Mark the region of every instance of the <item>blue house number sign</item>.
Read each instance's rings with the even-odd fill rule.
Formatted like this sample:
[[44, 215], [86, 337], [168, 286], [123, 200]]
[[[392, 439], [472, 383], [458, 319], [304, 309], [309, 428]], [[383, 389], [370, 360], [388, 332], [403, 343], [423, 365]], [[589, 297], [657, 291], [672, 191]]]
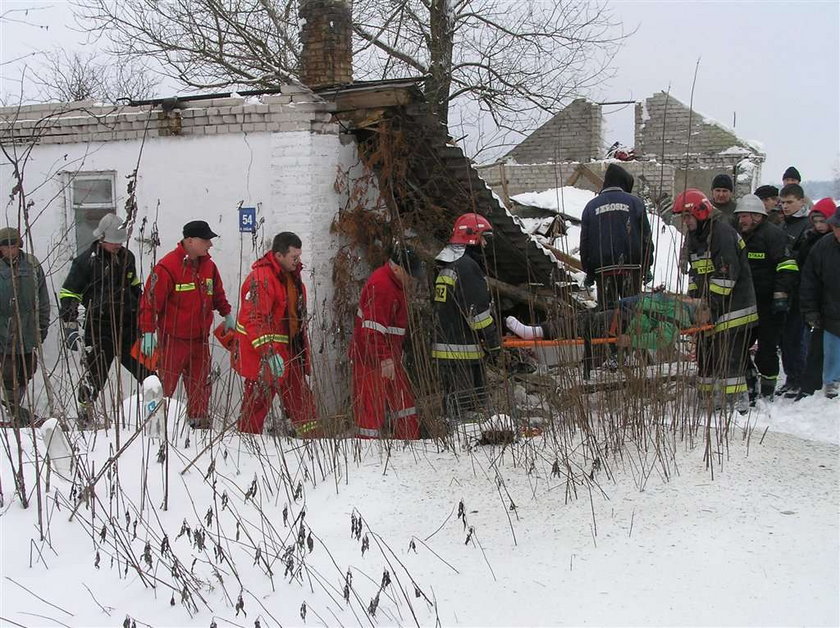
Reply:
[[239, 207], [239, 231], [245, 233], [254, 233], [256, 229], [256, 207]]

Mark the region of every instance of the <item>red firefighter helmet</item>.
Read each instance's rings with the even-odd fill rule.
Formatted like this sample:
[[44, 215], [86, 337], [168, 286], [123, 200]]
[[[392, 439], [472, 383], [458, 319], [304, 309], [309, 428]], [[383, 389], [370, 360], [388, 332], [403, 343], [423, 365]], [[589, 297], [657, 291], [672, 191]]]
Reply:
[[478, 245], [482, 235], [487, 236], [492, 235], [492, 226], [487, 218], [477, 213], [467, 213], [462, 215], [455, 221], [452, 234], [449, 240], [449, 244], [474, 245]]
[[697, 189], [689, 188], [677, 196], [673, 205], [672, 212], [675, 214], [689, 213], [695, 218], [700, 221], [709, 219], [712, 216], [713, 206], [703, 192]]

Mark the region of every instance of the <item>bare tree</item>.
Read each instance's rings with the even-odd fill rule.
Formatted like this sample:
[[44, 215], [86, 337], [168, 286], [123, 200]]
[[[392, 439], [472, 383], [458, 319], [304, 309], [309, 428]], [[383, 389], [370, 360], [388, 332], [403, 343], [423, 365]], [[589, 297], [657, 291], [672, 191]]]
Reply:
[[[523, 122], [532, 123], [539, 112], [554, 112], [571, 96], [577, 96], [602, 79], [625, 36], [604, 2], [589, 0], [409, 0], [354, 0], [355, 68], [357, 78], [425, 77], [425, 94], [445, 123], [453, 103], [471, 100], [501, 128], [521, 129]], [[127, 0], [117, 3], [107, 0], [74, 0], [80, 23], [109, 39], [114, 53], [125, 58], [155, 58], [168, 74], [192, 88], [217, 88], [235, 85], [274, 87], [298, 76], [300, 55], [298, 0]]]
[[42, 61], [38, 67], [31, 70], [33, 77], [32, 82], [40, 88], [39, 100], [69, 102], [91, 100], [114, 103], [126, 100], [138, 100], [151, 96], [158, 82], [145, 65], [133, 60], [126, 63], [111, 63], [98, 52], [83, 53], [76, 51], [55, 50], [44, 54]]

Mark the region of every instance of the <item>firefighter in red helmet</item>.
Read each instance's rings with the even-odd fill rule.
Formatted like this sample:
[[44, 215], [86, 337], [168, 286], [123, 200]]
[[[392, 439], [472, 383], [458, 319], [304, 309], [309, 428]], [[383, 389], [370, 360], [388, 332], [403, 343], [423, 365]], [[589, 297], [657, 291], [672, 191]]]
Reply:
[[727, 405], [745, 414], [749, 408], [746, 376], [748, 341], [753, 327], [758, 319], [754, 289], [744, 241], [737, 232], [699, 189], [688, 189], [675, 199], [673, 213], [680, 215], [686, 231], [685, 254], [689, 267], [689, 296], [704, 299], [711, 308], [713, 330], [699, 337], [697, 350], [698, 372], [698, 390], [714, 399], [719, 407]]
[[410, 246], [396, 246], [389, 260], [373, 272], [363, 287], [353, 331], [350, 353], [352, 367], [353, 411], [359, 437], [368, 439], [379, 438], [387, 435], [406, 440], [419, 438], [419, 422], [409, 379], [402, 365], [403, 346], [408, 333], [409, 313], [406, 295], [412, 279], [422, 275], [422, 262]]
[[451, 419], [462, 418], [468, 413], [480, 412], [486, 409], [488, 395], [485, 382], [484, 359], [496, 360], [501, 348], [498, 329], [493, 317], [491, 299], [486, 279], [483, 249], [492, 233], [492, 226], [489, 220], [480, 214], [468, 213], [461, 216], [455, 221], [449, 243], [437, 256], [438, 270], [434, 290], [435, 327], [431, 354], [437, 365], [444, 394], [444, 412]]

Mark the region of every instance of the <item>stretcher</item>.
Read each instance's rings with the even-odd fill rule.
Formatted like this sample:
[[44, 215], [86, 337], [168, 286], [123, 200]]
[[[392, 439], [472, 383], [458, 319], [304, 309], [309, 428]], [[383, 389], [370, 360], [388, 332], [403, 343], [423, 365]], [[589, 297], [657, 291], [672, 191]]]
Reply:
[[[544, 339], [534, 339], [528, 340], [512, 336], [505, 336], [502, 340], [502, 346], [505, 348], [523, 348], [546, 347], [573, 346], [582, 346], [586, 344], [586, 340], [582, 338], [546, 340]], [[681, 330], [679, 334], [689, 336], [713, 329], [713, 325], [704, 325]], [[618, 340], [616, 336], [593, 338], [590, 341], [592, 345], [614, 344]]]
[[[584, 347], [583, 372], [584, 379], [590, 379], [592, 368], [592, 347], [596, 345], [608, 345], [615, 344], [617, 340], [617, 335], [587, 339], [583, 338], [563, 339], [548, 340], [540, 339], [527, 340], [516, 337], [504, 337], [501, 344], [505, 348], [526, 348], [547, 347], [580, 346]], [[688, 328], [680, 331], [682, 336], [692, 336], [714, 328], [712, 324]]]

